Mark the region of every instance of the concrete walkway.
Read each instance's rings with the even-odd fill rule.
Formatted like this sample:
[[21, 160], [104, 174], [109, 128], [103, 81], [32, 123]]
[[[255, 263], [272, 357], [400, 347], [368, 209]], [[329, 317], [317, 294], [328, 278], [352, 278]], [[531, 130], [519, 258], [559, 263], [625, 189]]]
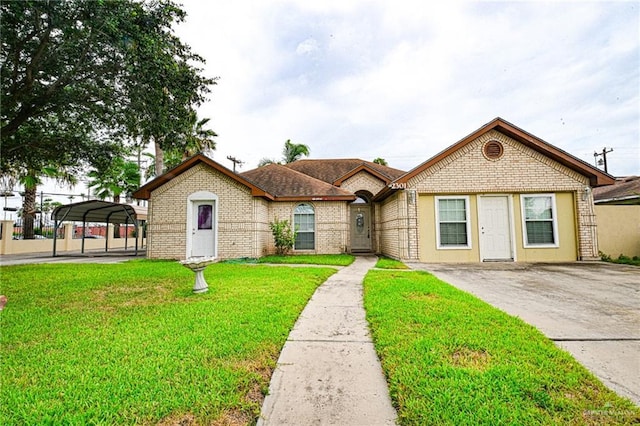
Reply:
[[270, 384], [269, 393], [264, 402], [258, 425], [395, 425], [396, 414], [389, 397], [387, 385], [369, 333], [364, 311], [362, 282], [367, 271], [376, 264], [376, 257], [357, 257], [354, 263], [336, 273], [317, 289], [296, 323], [281, 353]]

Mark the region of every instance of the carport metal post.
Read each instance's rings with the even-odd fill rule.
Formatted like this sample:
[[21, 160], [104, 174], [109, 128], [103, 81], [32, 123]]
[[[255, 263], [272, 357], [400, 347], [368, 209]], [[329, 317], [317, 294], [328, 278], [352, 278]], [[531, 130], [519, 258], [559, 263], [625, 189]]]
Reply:
[[83, 227], [81, 245], [81, 254], [84, 254], [85, 244], [86, 226], [86, 212], [85, 215], [83, 217]]
[[54, 235], [53, 248], [53, 252], [52, 257], [56, 257], [57, 243], [57, 232], [59, 228], [59, 227], [64, 221], [64, 220], [69, 213], [71, 209], [67, 209], [66, 212], [60, 220], [57, 219], [57, 215], [53, 211], [52, 215], [54, 219]]
[[[116, 212], [111, 212], [107, 215], [106, 219], [107, 225], [105, 235], [105, 252], [108, 252], [108, 242], [109, 230], [108, 226], [110, 222], [110, 218], [113, 213], [115, 213]], [[115, 240], [115, 235], [114, 238]]]
[[[125, 207], [123, 207], [123, 211], [124, 211], [127, 217], [127, 219], [125, 220], [131, 219], [132, 223], [134, 223], [134, 225], [137, 221], [133, 219], [133, 218], [129, 212]], [[135, 251], [134, 253], [136, 257], [138, 254], [138, 248], [137, 239], [136, 237]], [[126, 248], [126, 236], [125, 238], [125, 250]], [[137, 232], [137, 228], [136, 226], [136, 230]]]

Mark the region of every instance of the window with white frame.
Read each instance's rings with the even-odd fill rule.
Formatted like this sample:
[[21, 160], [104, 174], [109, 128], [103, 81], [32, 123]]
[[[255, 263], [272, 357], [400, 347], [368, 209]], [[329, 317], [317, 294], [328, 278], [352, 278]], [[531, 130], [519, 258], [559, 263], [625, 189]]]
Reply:
[[525, 247], [558, 247], [556, 206], [554, 194], [523, 194], [521, 197], [521, 203], [523, 223], [523, 235]]
[[470, 233], [469, 206], [469, 196], [447, 196], [445, 197], [436, 197], [436, 228], [438, 248], [448, 248], [452, 249], [461, 248], [471, 248]]
[[295, 250], [313, 250], [315, 247], [315, 212], [313, 206], [309, 204], [298, 204], [294, 211], [294, 228], [297, 232], [294, 247]]

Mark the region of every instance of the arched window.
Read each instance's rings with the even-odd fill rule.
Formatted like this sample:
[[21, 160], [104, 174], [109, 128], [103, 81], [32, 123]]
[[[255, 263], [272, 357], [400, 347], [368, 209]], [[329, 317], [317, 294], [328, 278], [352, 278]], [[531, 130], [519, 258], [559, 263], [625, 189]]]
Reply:
[[297, 232], [294, 248], [296, 250], [313, 250], [315, 247], [315, 214], [313, 206], [309, 204], [298, 204], [294, 211], [294, 228]]

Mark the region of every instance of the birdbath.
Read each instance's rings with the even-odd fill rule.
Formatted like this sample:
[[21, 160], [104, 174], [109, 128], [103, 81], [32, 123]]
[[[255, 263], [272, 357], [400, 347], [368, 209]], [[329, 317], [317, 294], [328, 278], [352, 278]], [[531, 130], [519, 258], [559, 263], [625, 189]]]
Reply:
[[203, 274], [204, 269], [209, 265], [218, 261], [215, 257], [199, 257], [195, 258], [190, 258], [179, 262], [184, 266], [192, 270], [195, 274], [195, 283], [193, 289], [193, 293], [203, 293], [208, 291], [208, 284], [207, 284]]

